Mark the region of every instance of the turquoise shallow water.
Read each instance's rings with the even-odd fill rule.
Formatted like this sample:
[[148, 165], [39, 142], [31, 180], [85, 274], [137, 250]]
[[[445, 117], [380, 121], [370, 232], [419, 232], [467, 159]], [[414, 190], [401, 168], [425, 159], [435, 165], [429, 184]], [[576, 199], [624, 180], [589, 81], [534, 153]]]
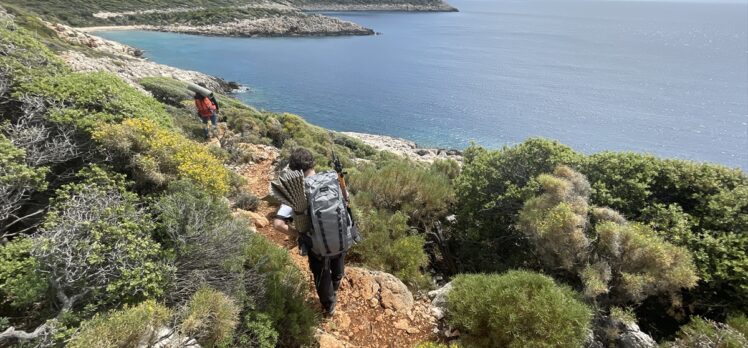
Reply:
[[450, 2], [460, 8], [460, 13], [344, 13], [335, 15], [369, 26], [382, 35], [363, 37], [307, 38], [224, 38], [135, 31], [98, 33], [102, 36], [144, 49], [147, 56], [157, 62], [205, 72], [252, 86], [252, 92], [238, 96], [261, 109], [298, 113], [317, 125], [338, 130], [383, 134], [412, 139], [425, 146], [464, 147], [472, 140], [489, 147], [498, 147], [536, 136], [551, 137], [587, 153], [609, 150], [628, 150], [654, 153], [661, 156], [713, 162], [748, 169], [748, 3], [543, 0], [459, 0]]

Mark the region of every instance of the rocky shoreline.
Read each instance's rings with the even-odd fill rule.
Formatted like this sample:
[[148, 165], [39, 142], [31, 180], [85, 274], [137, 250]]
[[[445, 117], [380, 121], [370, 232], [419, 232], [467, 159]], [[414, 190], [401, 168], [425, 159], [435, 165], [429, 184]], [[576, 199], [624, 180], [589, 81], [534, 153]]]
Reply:
[[87, 55], [78, 50], [69, 50], [58, 54], [74, 71], [87, 72], [105, 71], [115, 74], [132, 86], [141, 90], [145, 91], [138, 82], [141, 78], [157, 76], [168, 77], [187, 82], [200, 83], [212, 90], [224, 92], [231, 92], [240, 87], [238, 84], [199, 72], [181, 69], [153, 62], [142, 57], [142, 50], [96, 36], [62, 24], [45, 23], [48, 27], [56, 32], [59, 38], [73, 45], [87, 47], [101, 54], [96, 56]]
[[380, 151], [387, 151], [415, 161], [431, 163], [439, 159], [451, 159], [457, 161], [460, 165], [463, 162], [462, 151], [455, 149], [433, 148], [423, 148], [418, 146], [415, 142], [405, 139], [381, 135], [377, 135], [365, 133], [349, 132], [340, 132], [343, 134], [359, 140], [372, 147]]

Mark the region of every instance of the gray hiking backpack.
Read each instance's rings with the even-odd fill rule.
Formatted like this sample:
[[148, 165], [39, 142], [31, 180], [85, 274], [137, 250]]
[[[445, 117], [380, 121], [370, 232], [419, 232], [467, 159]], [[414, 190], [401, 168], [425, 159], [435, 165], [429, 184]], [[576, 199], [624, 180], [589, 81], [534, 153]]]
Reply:
[[311, 226], [308, 232], [313, 242], [311, 251], [316, 255], [322, 257], [336, 256], [346, 251], [353, 245], [356, 232], [354, 225], [346, 205], [338, 179], [338, 174], [334, 171], [327, 171], [308, 177], [304, 179], [305, 193], [308, 201]]

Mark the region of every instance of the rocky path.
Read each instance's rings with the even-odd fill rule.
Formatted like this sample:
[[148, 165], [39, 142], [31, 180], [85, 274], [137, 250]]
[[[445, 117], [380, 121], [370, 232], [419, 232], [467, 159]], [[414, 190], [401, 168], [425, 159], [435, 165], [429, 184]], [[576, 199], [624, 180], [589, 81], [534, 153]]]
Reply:
[[[318, 340], [321, 348], [342, 347], [388, 347], [396, 348], [411, 347], [420, 342], [435, 340], [436, 319], [430, 314], [429, 301], [425, 298], [414, 299], [406, 287], [395, 277], [387, 273], [370, 271], [362, 268], [354, 267], [346, 266], [346, 274], [338, 294], [338, 303], [334, 317], [323, 321], [318, 329]], [[318, 311], [323, 312], [318, 303], [306, 257], [300, 256], [295, 241], [283, 234], [274, 230], [269, 222], [277, 209], [264, 201], [258, 210], [254, 220], [258, 232], [288, 250], [293, 260], [309, 279], [309, 297], [315, 304]], [[253, 149], [256, 163], [246, 167], [242, 173], [247, 180], [247, 188], [260, 198], [268, 194], [269, 182], [273, 177], [273, 167], [279, 153], [274, 147], [255, 145]]]

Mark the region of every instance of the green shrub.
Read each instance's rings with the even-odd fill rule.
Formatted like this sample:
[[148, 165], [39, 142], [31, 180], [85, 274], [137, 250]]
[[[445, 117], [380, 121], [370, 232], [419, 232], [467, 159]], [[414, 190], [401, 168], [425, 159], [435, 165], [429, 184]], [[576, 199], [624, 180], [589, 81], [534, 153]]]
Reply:
[[162, 305], [157, 303], [153, 300], [147, 300], [141, 304], [104, 314], [98, 314], [92, 319], [83, 323], [80, 330], [67, 345], [71, 348], [112, 348], [116, 347], [123, 348], [133, 347], [144, 341], [154, 343], [157, 338], [154, 331], [167, 323], [171, 316], [170, 310]]
[[[345, 168], [352, 168], [356, 164], [352, 161], [352, 157], [368, 158], [368, 154], [374, 154], [375, 150], [365, 144], [354, 141], [339, 141], [336, 144], [335, 139], [340, 139], [340, 134], [310, 124], [297, 115], [286, 113], [282, 114], [268, 114], [265, 123], [267, 131], [266, 136], [272, 140], [274, 145], [282, 148], [281, 157], [287, 159], [291, 151], [298, 147], [305, 147], [312, 153], [316, 161], [318, 171], [331, 169], [329, 164], [333, 151], [340, 159]], [[353, 148], [346, 147], [350, 144]]]
[[51, 76], [68, 72], [69, 70], [61, 60], [46, 46], [35, 39], [33, 34], [25, 29], [17, 27], [10, 19], [4, 18], [0, 18], [0, 51], [4, 53], [0, 55], [0, 66], [10, 80], [12, 86], [14, 86], [47, 76]]
[[454, 180], [460, 174], [461, 168], [458, 162], [452, 159], [437, 159], [432, 163], [431, 168], [434, 171], [441, 173], [451, 180]]
[[748, 346], [748, 339], [738, 331], [727, 325], [698, 317], [693, 317], [690, 323], [681, 328], [674, 342], [668, 342], [662, 345], [663, 347], [674, 348], [698, 348], [702, 347], [725, 348], [742, 348]]
[[235, 208], [239, 208], [245, 210], [256, 211], [262, 201], [258, 197], [251, 192], [245, 191], [241, 191], [235, 199], [234, 206]]
[[249, 312], [243, 319], [243, 324], [236, 338], [236, 342], [237, 346], [246, 347], [269, 348], [275, 348], [278, 342], [279, 334], [273, 326], [273, 322], [268, 314], [256, 312]]
[[131, 303], [163, 294], [165, 281], [172, 270], [161, 262], [160, 245], [150, 238], [155, 227], [151, 216], [140, 208], [141, 203], [137, 195], [127, 190], [123, 175], [109, 173], [98, 167], [94, 166], [82, 171], [79, 175], [80, 181], [62, 186], [56, 193], [42, 227], [34, 236], [34, 246], [31, 254], [38, 260], [39, 272], [46, 277], [50, 286], [59, 294], [65, 294], [74, 302], [88, 305], [90, 309], [101, 308], [123, 303]]
[[560, 268], [568, 271], [572, 271], [587, 260], [590, 242], [586, 235], [588, 207], [587, 200], [589, 193], [589, 184], [582, 175], [564, 166], [560, 166], [555, 170], [553, 175], [543, 174], [537, 177], [536, 181], [540, 184], [544, 192], [540, 195], [527, 200], [519, 215], [518, 227], [526, 234], [535, 247], [537, 256], [548, 269]]
[[132, 170], [137, 181], [142, 186], [153, 185], [158, 188], [175, 179], [189, 179], [215, 195], [225, 195], [229, 189], [229, 172], [223, 165], [210, 151], [206, 146], [190, 140], [175, 132], [161, 127], [152, 121], [141, 119], [127, 119], [120, 124], [100, 126], [93, 134], [93, 138], [105, 148], [124, 160]]
[[582, 156], [568, 147], [553, 141], [541, 139], [531, 139], [513, 147], [507, 147], [497, 151], [490, 151], [474, 146], [464, 152], [465, 163], [461, 173], [455, 181], [455, 190], [457, 198], [457, 220], [459, 224], [454, 233], [453, 241], [456, 257], [464, 270], [493, 271], [516, 267], [527, 267], [532, 265], [533, 259], [529, 253], [530, 248], [523, 234], [516, 229], [518, 213], [526, 200], [534, 196], [538, 187], [534, 178], [543, 173], [550, 173], [560, 164], [572, 165], [581, 161]]
[[[542, 186], [542, 192], [539, 196], [528, 199], [520, 212], [518, 228], [527, 235], [536, 255], [546, 270], [556, 273], [565, 270], [564, 279], [572, 279], [576, 274], [580, 277], [584, 286], [586, 295], [592, 298], [607, 293], [607, 303], [639, 303], [649, 296], [661, 293], [676, 294], [683, 288], [692, 288], [698, 279], [691, 255], [687, 249], [668, 243], [648, 226], [638, 223], [629, 223], [615, 211], [605, 208], [594, 208], [591, 212], [588, 206], [589, 184], [583, 175], [565, 166], [559, 166], [552, 175], [541, 174], [536, 180]], [[587, 217], [593, 215], [594, 225], [590, 224]]]
[[584, 303], [579, 300], [577, 294], [567, 287], [556, 285], [552, 279], [543, 275], [522, 271], [511, 271], [500, 275], [460, 275], [453, 280], [453, 287], [448, 294], [448, 322], [463, 333], [463, 341], [467, 346], [482, 347], [580, 347], [587, 336], [593, 312]]
[[222, 293], [208, 288], [202, 288], [195, 293], [186, 305], [179, 326], [182, 335], [195, 338], [201, 346], [208, 347], [228, 347], [232, 340], [234, 331], [239, 323], [239, 310], [234, 300]]
[[143, 88], [150, 92], [153, 96], [155, 98], [163, 103], [175, 106], [181, 106], [182, 101], [194, 98], [193, 97], [194, 93], [189, 90], [186, 83], [172, 78], [164, 77], [145, 77], [138, 81]]
[[146, 119], [168, 128], [172, 126], [171, 119], [159, 102], [128, 85], [115, 75], [98, 72], [94, 73], [75, 73], [53, 76], [45, 76], [21, 85], [21, 93], [29, 93], [43, 98], [49, 102], [65, 107], [55, 112], [50, 116], [56, 121], [72, 124], [82, 128], [90, 130], [103, 123], [116, 123], [129, 118], [141, 118]]
[[39, 267], [38, 260], [31, 255], [33, 244], [31, 238], [17, 238], [10, 242], [0, 246], [0, 293], [5, 301], [16, 307], [26, 306], [34, 303], [44, 298], [47, 290], [47, 284], [46, 280], [38, 271]]
[[26, 156], [24, 151], [14, 146], [4, 135], [0, 134], [0, 236], [4, 236], [10, 226], [15, 220], [14, 216], [33, 192], [45, 190], [47, 186], [45, 178], [48, 172], [48, 168], [33, 168], [28, 166], [25, 162]]
[[741, 333], [744, 337], [748, 338], [748, 318], [745, 314], [739, 313], [733, 313], [728, 316], [726, 320], [726, 324], [737, 331]]
[[368, 201], [370, 205], [376, 208], [402, 212], [408, 216], [414, 224], [421, 224], [426, 226], [446, 216], [453, 200], [454, 194], [448, 178], [440, 173], [406, 160], [385, 162], [379, 169], [375, 166], [368, 166], [350, 177], [350, 184], [351, 192], [355, 194], [362, 194], [361, 202]]
[[[315, 312], [306, 299], [306, 294], [308, 289], [307, 280], [291, 259], [287, 251], [275, 245], [262, 236], [253, 234], [246, 251], [246, 260], [245, 267], [255, 270], [265, 277], [265, 292], [262, 297], [256, 300], [255, 310], [265, 314], [272, 323], [272, 327], [278, 334], [278, 345], [282, 347], [295, 347], [310, 344], [313, 340], [314, 329], [318, 321]], [[242, 326], [252, 325], [251, 321], [242, 323]]]
[[748, 230], [748, 176], [742, 171], [711, 164], [703, 164], [679, 160], [665, 160], [642, 154], [606, 152], [590, 156], [581, 166], [581, 171], [588, 176], [593, 188], [591, 198], [592, 204], [607, 205], [618, 210], [630, 219], [649, 224], [663, 232], [663, 236], [674, 243], [686, 247], [693, 253], [702, 283], [691, 292], [697, 306], [711, 310], [715, 308], [745, 308], [748, 304], [748, 234], [743, 232]]
[[425, 239], [421, 235], [411, 234], [407, 225], [407, 218], [402, 212], [390, 213], [384, 210], [377, 210], [373, 209], [359, 214], [359, 227], [364, 238], [362, 242], [354, 246], [349, 252], [352, 258], [358, 260], [370, 268], [387, 272], [393, 274], [410, 286], [415, 287], [429, 287], [429, 278], [423, 273], [423, 269], [428, 265], [428, 257], [424, 250]]
[[251, 230], [246, 221], [232, 217], [230, 208], [223, 198], [212, 195], [189, 181], [174, 181], [168, 187], [165, 194], [152, 205], [159, 219], [158, 232], [158, 240], [162, 242], [171, 262], [176, 269], [175, 276], [167, 295], [169, 300], [180, 304], [200, 288], [206, 285], [240, 299], [246, 294], [245, 284], [254, 281], [261, 283], [260, 279], [249, 279], [250, 274], [245, 274], [243, 267], [244, 253]]

